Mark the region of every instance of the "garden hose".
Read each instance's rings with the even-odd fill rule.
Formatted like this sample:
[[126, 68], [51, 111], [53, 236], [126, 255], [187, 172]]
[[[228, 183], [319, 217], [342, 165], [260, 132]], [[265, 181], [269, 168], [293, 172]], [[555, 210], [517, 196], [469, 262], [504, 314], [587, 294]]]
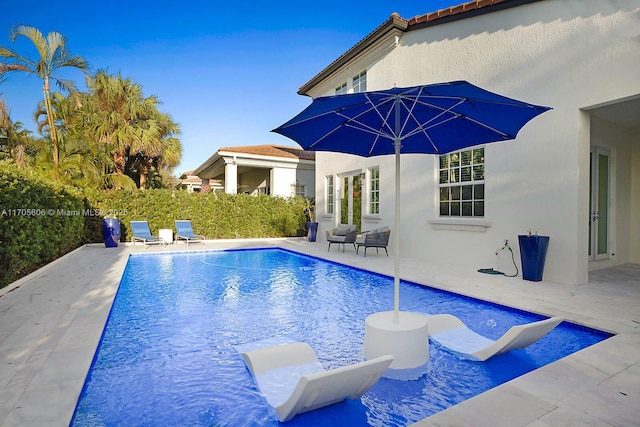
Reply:
[[[500, 250], [508, 249], [510, 251], [513, 264], [517, 272], [513, 275], [509, 275], [501, 271], [490, 268], [482, 268], [477, 271], [484, 274], [499, 275], [503, 275], [507, 277], [516, 277], [519, 272], [515, 259], [513, 251], [507, 241], [505, 241], [505, 245]], [[499, 253], [496, 249], [496, 255]]]

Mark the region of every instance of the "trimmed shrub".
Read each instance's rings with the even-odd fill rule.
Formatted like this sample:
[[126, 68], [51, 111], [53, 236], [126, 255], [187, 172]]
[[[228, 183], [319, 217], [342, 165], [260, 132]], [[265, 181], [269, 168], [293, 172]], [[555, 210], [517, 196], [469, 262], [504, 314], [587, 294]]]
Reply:
[[75, 189], [53, 184], [44, 184], [38, 178], [21, 173], [13, 165], [1, 163], [0, 168], [0, 287], [1, 287], [76, 248], [84, 242], [86, 233], [84, 210], [86, 205], [81, 194]]
[[[303, 236], [305, 229], [304, 200], [299, 197], [287, 199], [262, 195], [257, 197], [243, 194], [232, 195], [221, 193], [191, 193], [161, 189], [131, 192], [117, 191], [95, 193], [89, 196], [92, 205], [102, 214], [113, 214], [121, 220], [121, 240], [126, 241], [131, 239], [130, 220], [148, 220], [151, 231], [155, 234], [162, 228], [170, 228], [175, 230], [175, 219], [190, 219], [195, 233], [204, 235], [210, 239], [256, 238]], [[92, 236], [95, 241], [99, 241], [103, 238], [99, 233]]]
[[18, 171], [12, 163], [0, 162], [0, 288], [4, 286], [85, 243], [103, 242], [102, 229], [103, 218], [108, 215], [119, 217], [121, 224], [121, 241], [131, 240], [130, 220], [147, 220], [153, 233], [157, 235], [159, 228], [175, 228], [175, 219], [190, 219], [195, 233], [202, 234], [211, 239], [282, 237], [302, 236], [305, 232], [305, 200], [299, 196], [289, 199], [267, 196], [231, 195], [220, 193], [201, 193], [192, 194], [182, 191], [163, 190], [129, 191], [110, 191], [84, 190], [55, 183], [44, 183], [40, 178]]

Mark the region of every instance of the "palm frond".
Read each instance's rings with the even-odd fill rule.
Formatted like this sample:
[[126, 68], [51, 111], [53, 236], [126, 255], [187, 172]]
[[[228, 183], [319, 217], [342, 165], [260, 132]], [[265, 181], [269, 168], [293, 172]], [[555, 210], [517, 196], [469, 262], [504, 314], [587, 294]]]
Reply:
[[0, 46], [0, 58], [13, 59], [21, 59], [21, 56], [14, 50], [13, 49]]
[[42, 34], [37, 28], [25, 25], [21, 25], [12, 29], [10, 32], [10, 39], [13, 43], [18, 36], [23, 36], [31, 40], [38, 52], [41, 58], [48, 58], [49, 54], [49, 48], [46, 40]]
[[66, 56], [65, 47], [65, 38], [58, 32], [53, 31], [48, 33], [46, 39], [46, 43], [48, 47], [47, 52], [47, 56], [41, 55], [43, 59], [54, 68], [54, 64], [59, 63], [61, 59]]
[[77, 90], [76, 87], [75, 82], [71, 81], [72, 80], [63, 79], [52, 77], [52, 78], [60, 89], [68, 91], [69, 93], [73, 93]]
[[62, 62], [57, 67], [71, 67], [79, 69], [83, 71], [88, 71], [90, 67], [88, 62], [83, 58], [79, 56], [66, 56]]
[[105, 188], [113, 188], [122, 189], [128, 191], [133, 191], [137, 190], [137, 185], [133, 179], [126, 175], [114, 173], [112, 173], [105, 176]]
[[3, 75], [10, 72], [17, 71], [21, 71], [31, 73], [34, 71], [26, 65], [18, 63], [0, 63], [0, 75]]

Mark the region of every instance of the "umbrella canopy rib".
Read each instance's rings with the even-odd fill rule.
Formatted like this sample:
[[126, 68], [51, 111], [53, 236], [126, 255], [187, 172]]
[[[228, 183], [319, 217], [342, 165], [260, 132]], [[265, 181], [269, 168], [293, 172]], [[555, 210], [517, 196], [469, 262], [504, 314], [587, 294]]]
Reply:
[[[454, 81], [445, 83], [358, 93], [321, 97], [317, 98], [304, 110], [274, 131], [292, 139], [308, 150], [338, 152], [367, 157], [395, 154], [396, 198], [395, 204], [394, 293], [394, 319], [398, 318], [399, 307], [400, 197], [400, 157], [401, 153], [444, 154], [478, 145], [513, 139], [525, 124], [551, 108], [526, 103], [491, 92], [464, 81]], [[393, 144], [382, 143], [390, 140]]]

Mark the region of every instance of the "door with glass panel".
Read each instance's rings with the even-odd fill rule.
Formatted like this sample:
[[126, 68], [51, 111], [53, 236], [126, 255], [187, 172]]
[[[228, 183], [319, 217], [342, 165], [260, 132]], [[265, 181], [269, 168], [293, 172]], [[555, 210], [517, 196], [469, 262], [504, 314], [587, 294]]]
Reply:
[[341, 182], [341, 210], [340, 223], [345, 224], [352, 224], [357, 226], [359, 231], [361, 228], [362, 191], [362, 180], [360, 174], [356, 175], [350, 175], [342, 177]]
[[589, 233], [589, 260], [601, 260], [609, 257], [609, 239], [610, 183], [611, 165], [609, 151], [598, 147], [593, 147], [590, 154], [590, 192]]

